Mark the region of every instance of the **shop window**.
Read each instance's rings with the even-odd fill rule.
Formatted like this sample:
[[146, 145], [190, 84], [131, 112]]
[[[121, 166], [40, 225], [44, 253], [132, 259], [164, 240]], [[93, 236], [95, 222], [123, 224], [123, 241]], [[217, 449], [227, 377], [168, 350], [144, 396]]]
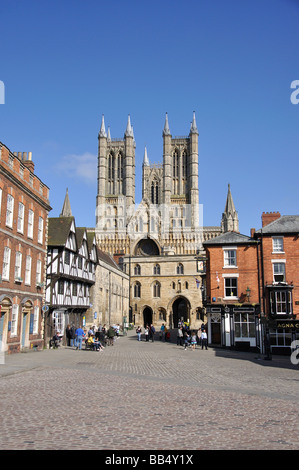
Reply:
[[242, 338], [254, 338], [255, 336], [255, 320], [254, 315], [251, 315], [247, 313], [237, 313], [234, 318], [235, 328], [235, 337]]

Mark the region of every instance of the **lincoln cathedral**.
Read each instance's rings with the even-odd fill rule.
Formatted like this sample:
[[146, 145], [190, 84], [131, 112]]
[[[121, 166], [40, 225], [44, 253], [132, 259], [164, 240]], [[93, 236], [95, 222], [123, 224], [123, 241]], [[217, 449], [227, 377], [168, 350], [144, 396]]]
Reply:
[[[194, 328], [198, 328], [206, 320], [203, 305], [203, 298], [205, 294], [205, 254], [201, 243], [228, 231], [238, 231], [238, 217], [229, 188], [220, 226], [203, 227], [202, 210], [199, 202], [198, 171], [199, 164], [198, 143], [199, 135], [194, 112], [188, 136], [172, 136], [167, 113], [162, 133], [162, 160], [160, 164], [151, 164], [150, 157], [145, 147], [142, 169], [142, 199], [140, 204], [135, 205], [135, 154], [136, 144], [130, 116], [128, 118], [124, 136], [120, 138], [112, 138], [109, 127], [106, 132], [105, 121], [103, 115], [98, 138], [98, 161], [95, 234], [98, 247], [101, 251], [109, 254], [129, 280], [128, 301], [122, 313], [129, 321], [141, 326], [152, 323], [158, 328], [163, 323], [170, 327], [176, 327], [180, 320], [187, 322]], [[102, 323], [109, 321], [102, 312]]]

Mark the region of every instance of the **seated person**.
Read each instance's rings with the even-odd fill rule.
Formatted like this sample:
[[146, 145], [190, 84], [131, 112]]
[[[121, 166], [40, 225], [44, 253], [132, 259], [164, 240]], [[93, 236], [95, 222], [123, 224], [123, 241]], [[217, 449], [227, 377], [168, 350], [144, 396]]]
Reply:
[[60, 338], [57, 332], [56, 332], [53, 337], [51, 341], [51, 347], [52, 345], [55, 349], [56, 348], [58, 347], [60, 342]]
[[90, 335], [87, 341], [87, 344], [93, 346], [93, 349], [99, 351], [97, 350], [101, 350], [104, 349], [101, 344], [100, 341], [96, 341], [94, 340], [94, 336], [92, 335]]

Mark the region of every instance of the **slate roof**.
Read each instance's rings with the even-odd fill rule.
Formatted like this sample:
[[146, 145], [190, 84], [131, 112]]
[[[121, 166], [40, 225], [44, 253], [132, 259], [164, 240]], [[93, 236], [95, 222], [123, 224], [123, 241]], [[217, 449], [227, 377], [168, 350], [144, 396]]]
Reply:
[[65, 246], [70, 230], [72, 222], [74, 222], [74, 217], [59, 217], [55, 218], [48, 218], [48, 246]]
[[257, 243], [251, 237], [241, 234], [237, 232], [231, 232], [233, 231], [229, 232], [226, 232], [218, 236], [204, 242], [203, 245], [216, 245], [235, 244], [240, 244]]
[[295, 233], [299, 234], [299, 215], [285, 215], [287, 216], [282, 216], [278, 219], [272, 222], [260, 229], [255, 232], [258, 234], [278, 234]]
[[101, 260], [106, 263], [119, 270], [120, 269], [119, 267], [112, 257], [107, 253], [106, 253], [97, 247], [98, 256], [99, 260]]

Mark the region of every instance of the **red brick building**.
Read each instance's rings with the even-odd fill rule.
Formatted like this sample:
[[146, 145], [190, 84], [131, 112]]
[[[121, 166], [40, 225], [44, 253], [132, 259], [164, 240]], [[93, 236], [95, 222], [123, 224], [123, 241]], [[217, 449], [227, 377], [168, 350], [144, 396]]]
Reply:
[[260, 309], [260, 298], [258, 284], [258, 259], [257, 240], [236, 232], [227, 232], [204, 243], [204, 247], [206, 251], [206, 300], [205, 304], [208, 321], [208, 342], [215, 345], [244, 350], [260, 349], [261, 337], [259, 325]]
[[47, 223], [48, 213], [51, 209], [49, 202], [49, 189], [34, 173], [34, 166], [31, 153], [12, 153], [5, 145], [0, 142], [0, 306], [1, 310], [0, 321], [0, 352], [17, 352], [22, 349], [36, 347], [40, 349], [43, 345], [43, 318], [42, 309], [44, 296]]
[[254, 237], [259, 243], [260, 275], [260, 289], [262, 301], [261, 306], [266, 318], [266, 322], [272, 353], [290, 353], [292, 342], [299, 338], [299, 216], [283, 216], [278, 212], [262, 213], [262, 228], [254, 233]]

